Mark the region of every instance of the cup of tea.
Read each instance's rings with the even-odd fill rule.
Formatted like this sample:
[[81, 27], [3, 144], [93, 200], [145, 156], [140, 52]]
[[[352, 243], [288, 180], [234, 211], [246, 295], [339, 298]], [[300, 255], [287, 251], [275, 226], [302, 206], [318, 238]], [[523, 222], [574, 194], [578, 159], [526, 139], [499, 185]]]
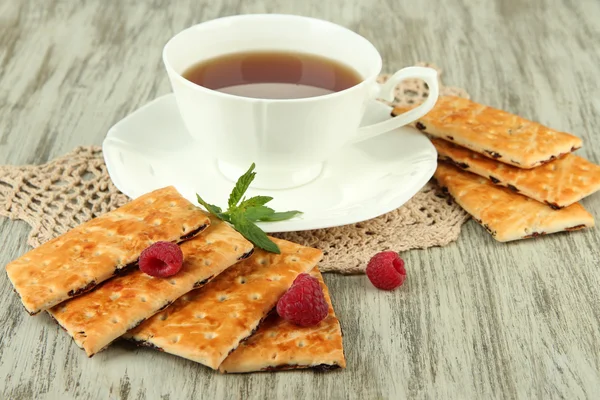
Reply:
[[[281, 189], [302, 185], [316, 178], [321, 173], [325, 160], [348, 143], [365, 140], [405, 125], [421, 117], [433, 108], [438, 96], [437, 72], [430, 68], [410, 67], [399, 70], [381, 87], [376, 81], [382, 67], [382, 59], [376, 48], [366, 39], [350, 30], [330, 22], [301, 16], [270, 14], [252, 14], [221, 18], [198, 24], [182, 31], [169, 40], [163, 50], [163, 59], [182, 118], [189, 132], [202, 148], [202, 153], [214, 157], [221, 172], [234, 182], [254, 161], [257, 173], [253, 186], [265, 189]], [[368, 103], [376, 99], [393, 100], [394, 89], [399, 81], [418, 77], [429, 85], [429, 96], [423, 104], [397, 117], [368, 126], [359, 127]]]

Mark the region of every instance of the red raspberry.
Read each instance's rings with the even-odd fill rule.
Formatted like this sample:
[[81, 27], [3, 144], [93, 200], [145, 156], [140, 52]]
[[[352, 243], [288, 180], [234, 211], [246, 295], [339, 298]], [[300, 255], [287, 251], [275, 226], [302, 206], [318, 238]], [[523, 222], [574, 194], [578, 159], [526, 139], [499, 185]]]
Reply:
[[183, 262], [183, 254], [180, 248], [177, 244], [171, 242], [159, 241], [146, 248], [141, 254], [139, 260], [139, 267], [142, 272], [155, 277], [167, 277], [176, 274], [181, 269]]
[[366, 273], [369, 279], [374, 286], [383, 290], [392, 290], [402, 285], [406, 277], [406, 271], [404, 267], [404, 262], [395, 251], [386, 251], [377, 254], [373, 257], [372, 257], [367, 266]]
[[311, 326], [316, 325], [328, 315], [329, 306], [325, 299], [322, 288], [318, 280], [308, 274], [305, 273], [298, 275], [289, 289], [278, 301], [276, 309], [280, 317], [300, 326]]

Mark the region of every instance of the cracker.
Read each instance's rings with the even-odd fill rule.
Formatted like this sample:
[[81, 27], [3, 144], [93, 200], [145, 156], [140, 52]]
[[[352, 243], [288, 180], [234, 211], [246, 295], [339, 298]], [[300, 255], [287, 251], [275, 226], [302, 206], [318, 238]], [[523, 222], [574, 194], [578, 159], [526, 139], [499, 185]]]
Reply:
[[527, 170], [518, 168], [489, 159], [467, 149], [439, 139], [433, 139], [432, 141], [437, 150], [439, 159], [489, 179], [495, 184], [507, 187], [512, 190], [557, 209], [571, 205], [600, 189], [600, 166], [592, 163], [574, 154], [569, 154], [561, 158], [533, 169]]
[[594, 226], [594, 218], [578, 202], [570, 206], [559, 210], [555, 210], [546, 205], [491, 183], [488, 179], [460, 170], [450, 165], [440, 162], [434, 176], [440, 185], [448, 191], [455, 201], [489, 231], [495, 239], [501, 242], [530, 238], [561, 231], [571, 231]]
[[[441, 96], [431, 111], [423, 117], [413, 123], [416, 128], [436, 137], [449, 141], [470, 149], [485, 156], [520, 168], [529, 169], [557, 159], [581, 147], [582, 143], [581, 139], [570, 134], [553, 130], [540, 124], [506, 112], [476, 103], [470, 100], [458, 97], [448, 96]], [[406, 112], [406, 108], [396, 107], [391, 114], [396, 115]]]
[[136, 269], [126, 275], [113, 278], [86, 295], [71, 300], [58, 305], [49, 311], [52, 316], [74, 339], [78, 346], [83, 348], [88, 356], [94, 355], [122, 335], [193, 289], [202, 286], [241, 258], [247, 257], [253, 245], [225, 223], [213, 219], [211, 226], [201, 235], [180, 245], [185, 259], [182, 268], [176, 275], [166, 278], [153, 277]]
[[271, 371], [309, 368], [326, 371], [341, 368], [345, 368], [346, 364], [344, 353], [341, 328], [332, 305], [328, 289], [318, 268], [314, 267], [310, 274], [319, 280], [324, 292], [326, 301], [329, 305], [329, 315], [317, 325], [312, 327], [299, 327], [281, 318], [274, 311], [259, 327], [257, 332], [241, 343], [239, 347], [226, 358], [219, 368], [222, 373], [241, 373], [259, 371]]
[[279, 255], [257, 249], [251, 257], [229, 268], [202, 289], [193, 292], [183, 297], [168, 308], [125, 335], [125, 337], [141, 344], [183, 357], [216, 369], [241, 341], [251, 335], [300, 273], [308, 272], [322, 259], [322, 251], [282, 240], [272, 238], [282, 251]]
[[208, 215], [181, 196], [174, 187], [166, 187], [144, 195], [115, 210], [91, 220], [48, 242], [32, 250], [6, 266], [8, 276], [27, 311], [32, 315], [56, 305], [63, 301], [88, 291], [136, 261], [143, 250], [155, 241], [166, 241], [177, 242], [193, 237], [210, 224]]

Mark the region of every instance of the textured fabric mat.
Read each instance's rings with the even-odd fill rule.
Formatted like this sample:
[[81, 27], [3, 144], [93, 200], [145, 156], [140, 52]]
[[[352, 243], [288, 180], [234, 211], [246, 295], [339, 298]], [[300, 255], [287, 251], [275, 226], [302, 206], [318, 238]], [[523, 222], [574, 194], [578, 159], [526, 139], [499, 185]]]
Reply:
[[[32, 227], [27, 243], [35, 247], [90, 219], [120, 206], [130, 200], [110, 182], [100, 147], [78, 147], [68, 154], [41, 166], [0, 166], [0, 215], [26, 221]], [[377, 218], [359, 223], [340, 227], [308, 231], [280, 233], [274, 235], [305, 245], [320, 248], [326, 253], [320, 268], [322, 272], [359, 273], [363, 272], [370, 257], [379, 251], [392, 250], [401, 252], [411, 249], [445, 245], [455, 240], [468, 216], [459, 206], [448, 200], [434, 183], [430, 182], [402, 207]], [[397, 86], [395, 103], [402, 105], [419, 104], [428, 94], [427, 86], [420, 80], [409, 80]], [[440, 81], [441, 94], [469, 97], [465, 90], [443, 86]], [[388, 77], [382, 74], [379, 81], [384, 82]], [[438, 69], [432, 65], [420, 63]]]

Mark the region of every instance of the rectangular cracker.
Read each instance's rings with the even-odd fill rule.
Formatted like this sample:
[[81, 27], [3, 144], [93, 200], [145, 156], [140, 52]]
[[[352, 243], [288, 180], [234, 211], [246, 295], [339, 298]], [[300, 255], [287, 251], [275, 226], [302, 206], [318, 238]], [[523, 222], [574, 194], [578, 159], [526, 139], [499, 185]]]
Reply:
[[495, 184], [507, 187], [512, 190], [557, 209], [571, 205], [600, 189], [600, 166], [592, 163], [574, 154], [569, 154], [561, 158], [533, 169], [527, 170], [518, 168], [484, 157], [470, 150], [439, 139], [433, 139], [432, 142], [437, 150], [439, 159], [489, 179]]
[[33, 315], [42, 310], [46, 310], [68, 299], [90, 290], [136, 261], [143, 250], [155, 241], [166, 241], [177, 242], [193, 237], [210, 224], [208, 215], [181, 196], [174, 187], [166, 187], [146, 194], [113, 211], [91, 220], [44, 244], [30, 251], [6, 266], [8, 276], [27, 311]]
[[211, 225], [202, 235], [181, 244], [184, 260], [182, 268], [176, 275], [166, 278], [153, 277], [136, 269], [125, 275], [113, 278], [89, 293], [56, 306], [49, 311], [53, 318], [72, 336], [79, 347], [83, 348], [90, 357], [107, 346], [113, 341], [151, 316], [168, 306], [177, 299], [195, 288], [201, 287], [211, 279], [242, 258], [247, 257], [253, 248], [252, 244], [225, 223], [213, 219]]
[[559, 210], [555, 210], [546, 205], [496, 185], [487, 179], [458, 169], [446, 163], [440, 162], [434, 176], [442, 187], [446, 189], [456, 202], [490, 232], [495, 239], [501, 242], [530, 238], [561, 231], [571, 231], [594, 226], [593, 216], [589, 213], [578, 203]]
[[[442, 96], [438, 100], [434, 108], [426, 115], [412, 124], [418, 129], [438, 138], [453, 142], [490, 158], [521, 168], [530, 169], [561, 157], [581, 147], [582, 143], [581, 139], [570, 134], [553, 130], [542, 125], [504, 111], [485, 106], [463, 98], [451, 96]], [[391, 114], [396, 115], [406, 112], [406, 108], [396, 107]]]
[[329, 315], [316, 326], [308, 327], [299, 327], [279, 317], [276, 312], [272, 312], [253, 335], [241, 343], [239, 347], [228, 356], [220, 366], [219, 370], [224, 373], [242, 373], [260, 371], [272, 371], [309, 368], [326, 371], [346, 367], [340, 323], [335, 315], [328, 289], [318, 268], [316, 267], [309, 273], [319, 280], [324, 292], [325, 298], [329, 306]]
[[128, 333], [124, 337], [137, 342], [205, 365], [215, 370], [241, 341], [251, 335], [300, 273], [309, 272], [322, 259], [322, 251], [282, 240], [272, 238], [282, 251], [279, 255], [257, 249], [251, 257], [229, 268], [203, 288], [184, 296], [170, 307], [158, 314]]

